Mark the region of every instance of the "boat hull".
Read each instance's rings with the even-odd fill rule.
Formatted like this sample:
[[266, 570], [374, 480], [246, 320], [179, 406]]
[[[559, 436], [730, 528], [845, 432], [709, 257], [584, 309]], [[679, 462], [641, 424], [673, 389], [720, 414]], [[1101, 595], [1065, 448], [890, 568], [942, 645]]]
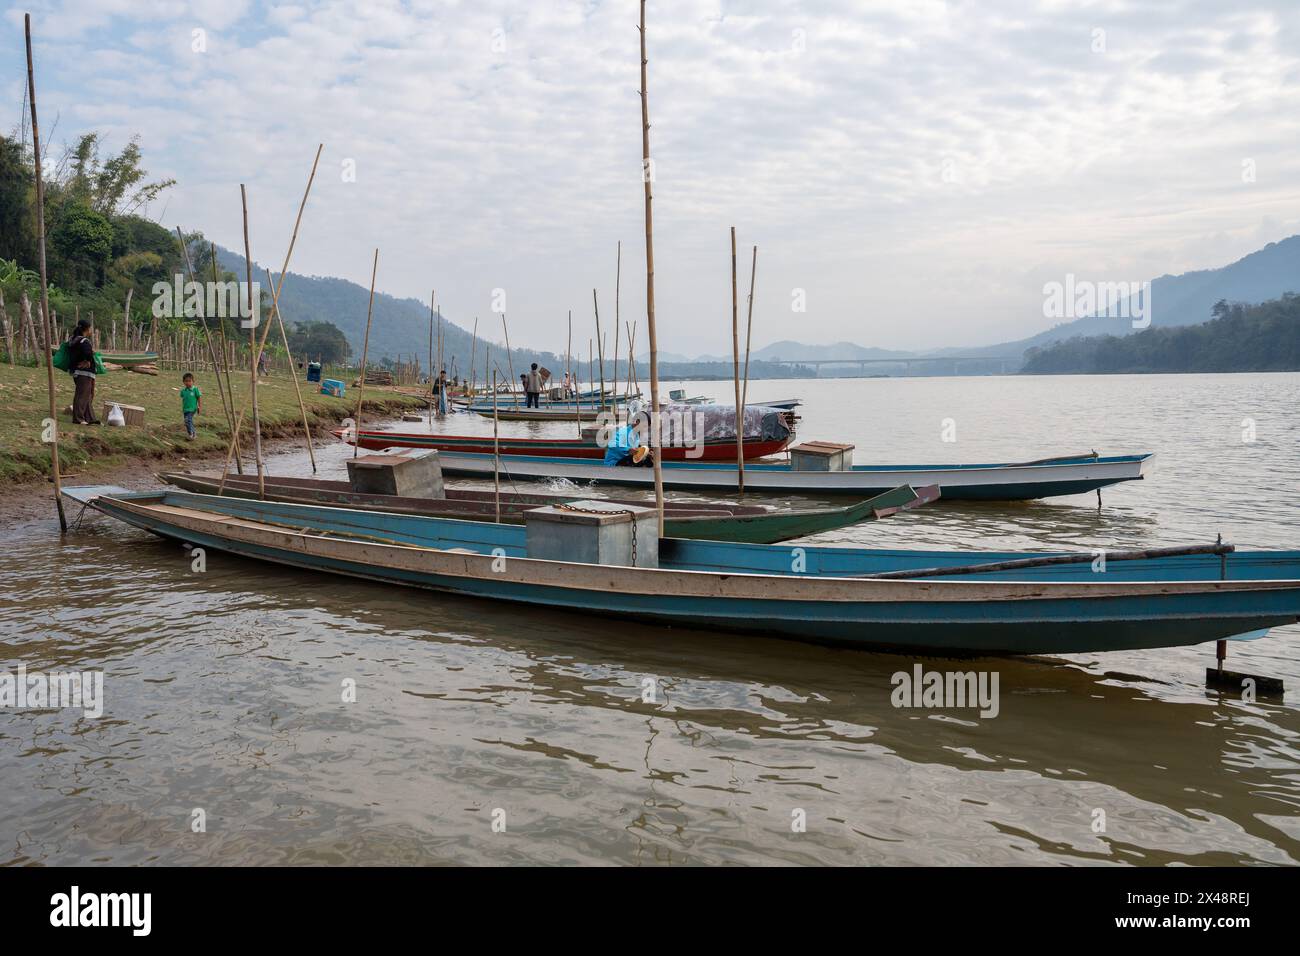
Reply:
[[[745, 492], [815, 495], [852, 495], [865, 498], [902, 485], [939, 486], [943, 499], [984, 501], [1027, 500], [1084, 493], [1124, 481], [1141, 479], [1150, 454], [1105, 458], [1067, 458], [1028, 463], [914, 466], [858, 466], [843, 472], [792, 471], [788, 464], [764, 463], [745, 464], [744, 479]], [[654, 486], [653, 469], [597, 465], [576, 459], [523, 456], [501, 456], [501, 477], [516, 480], [548, 480], [559, 477], [572, 481], [649, 488]], [[736, 467], [712, 463], [665, 461], [662, 470], [664, 487], [679, 490], [736, 491], [738, 483]], [[492, 455], [439, 454], [443, 474], [483, 478], [492, 476], [495, 467]]]
[[[903, 486], [847, 507], [776, 511], [752, 508], [670, 503], [665, 515], [664, 532], [667, 538], [707, 539], [724, 542], [769, 544], [837, 529], [929, 503], [939, 497], [936, 489], [922, 489], [923, 494]], [[346, 483], [309, 479], [265, 479], [261, 494], [255, 479], [228, 475], [223, 489], [218, 478], [168, 472], [158, 476], [170, 484], [198, 494], [222, 494], [288, 503], [309, 504], [464, 520], [495, 521], [499, 512], [492, 492], [449, 490], [445, 499], [427, 499], [356, 493]], [[501, 494], [500, 521], [521, 525], [525, 511], [548, 504], [581, 500], [575, 496]], [[646, 504], [613, 498], [615, 503]]]
[[470, 596], [696, 628], [734, 630], [876, 650], [952, 654], [1030, 654], [1120, 650], [1195, 644], [1294, 622], [1300, 614], [1300, 581], [1044, 582], [873, 580], [598, 566], [536, 560], [514, 555], [492, 540], [518, 542], [519, 529], [495, 525], [456, 527], [467, 523], [200, 496], [169, 492], [164, 495], [97, 497], [92, 502], [100, 511], [164, 537], [275, 563]]
[[[494, 455], [492, 436], [455, 436], [369, 430], [360, 430], [355, 443], [366, 449], [377, 450], [396, 448], [435, 449], [442, 453]], [[580, 438], [511, 438], [500, 439], [501, 455], [569, 458], [602, 462], [607, 449], [593, 441]], [[736, 461], [737, 447], [735, 440], [704, 441], [698, 448], [676, 446], [662, 448], [665, 461]], [[757, 440], [744, 442], [744, 452], [747, 459], [755, 459], [778, 454], [789, 444], [790, 438], [780, 440]], [[333, 433], [346, 441], [344, 430], [338, 429]]]

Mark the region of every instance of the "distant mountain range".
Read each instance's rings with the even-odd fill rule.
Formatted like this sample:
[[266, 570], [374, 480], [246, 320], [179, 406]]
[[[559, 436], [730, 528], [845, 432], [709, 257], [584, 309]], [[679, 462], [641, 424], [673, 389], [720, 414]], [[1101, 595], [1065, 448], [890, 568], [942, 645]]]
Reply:
[[[1213, 306], [1221, 300], [1252, 305], [1276, 299], [1286, 293], [1300, 291], [1300, 235], [1268, 245], [1222, 268], [1162, 276], [1151, 280], [1152, 328], [1195, 325], [1210, 320]], [[918, 360], [928, 358], [940, 359], [955, 355], [969, 356], [994, 355], [1022, 357], [1028, 349], [1083, 336], [1108, 335], [1126, 336], [1138, 332], [1127, 319], [1115, 317], [1097, 313], [1058, 325], [1026, 338], [984, 346], [913, 351], [886, 350], [842, 342], [826, 345], [809, 345], [792, 341], [780, 341], [753, 352], [754, 357], [772, 361], [852, 361], [866, 359]]]
[[[1206, 322], [1218, 300], [1255, 305], [1300, 290], [1300, 235], [1268, 245], [1222, 268], [1159, 277], [1151, 281], [1152, 327], [1186, 326]], [[1127, 319], [1095, 314], [1062, 323], [1027, 338], [984, 346], [913, 351], [882, 349], [844, 342], [816, 346], [784, 339], [754, 351], [751, 359], [760, 362], [788, 362], [884, 360], [911, 361], [918, 371], [943, 374], [977, 369], [937, 361], [952, 356], [1011, 356], [1018, 362], [1028, 349], [1076, 337], [1102, 334], [1127, 335], [1137, 331]], [[329, 321], [342, 330], [359, 358], [364, 336], [369, 289], [338, 278], [305, 276], [291, 272], [286, 279], [281, 301], [286, 320]], [[376, 292], [370, 347], [371, 359], [422, 357], [427, 362], [429, 325], [428, 304]], [[460, 374], [466, 374], [472, 350], [480, 379], [484, 368], [484, 339], [498, 339], [495, 314], [481, 324], [477, 350], [473, 349], [471, 331], [444, 319], [444, 352]], [[731, 355], [690, 357], [664, 351], [661, 355], [665, 377], [698, 374], [712, 364], [730, 375]], [[502, 345], [493, 343], [494, 361], [506, 376], [512, 360], [516, 375], [533, 360], [553, 370], [563, 370], [562, 355], [525, 348], [512, 348], [509, 362]], [[219, 247], [219, 257], [226, 268], [243, 275], [243, 257]], [[876, 365], [874, 371], [897, 371], [893, 365]], [[775, 374], [778, 368], [760, 366], [761, 374]], [[835, 374], [834, 366], [823, 369], [823, 374]], [[614, 375], [607, 357], [607, 376]], [[983, 371], [999, 371], [993, 365]]]

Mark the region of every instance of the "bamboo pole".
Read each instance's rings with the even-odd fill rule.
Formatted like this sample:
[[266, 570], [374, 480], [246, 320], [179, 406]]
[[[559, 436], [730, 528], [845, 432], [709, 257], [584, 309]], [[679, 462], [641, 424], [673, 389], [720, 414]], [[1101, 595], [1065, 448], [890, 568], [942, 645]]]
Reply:
[[616, 283], [615, 306], [615, 349], [613, 373], [614, 395], [617, 404], [619, 375], [618, 368], [618, 352], [619, 344], [622, 334], [622, 329], [620, 313], [621, 283], [621, 240], [618, 240], [616, 251]]
[[738, 329], [738, 301], [737, 278], [736, 235], [735, 226], [730, 228], [731, 252], [732, 321], [733, 341], [733, 377], [735, 393], [735, 427], [736, 435], [738, 492], [743, 495], [744, 491], [743, 422], [743, 414], [741, 398]]
[[[260, 416], [257, 394], [258, 370], [257, 330], [255, 324], [250, 323], [249, 335], [250, 339], [250, 398], [252, 410], [253, 445], [258, 483], [258, 498], [265, 501], [264, 469], [261, 451]], [[253, 302], [252, 265], [248, 226], [248, 215], [245, 184], [240, 183], [243, 224], [243, 234], [246, 258], [247, 306], [247, 314], [251, 318], [253, 314]]]
[[596, 338], [597, 353], [599, 361], [600, 388], [599, 407], [602, 412], [605, 407], [605, 396], [603, 354], [603, 337], [601, 333], [597, 297], [597, 290], [593, 288], [593, 305], [595, 316]]
[[53, 358], [53, 329], [49, 322], [50, 314], [48, 291], [44, 207], [44, 192], [32, 48], [30, 14], [25, 14], [24, 18], [29, 98], [35, 167], [36, 219], [42, 311], [41, 324], [44, 329], [45, 361], [47, 376], [48, 406], [52, 432], [51, 461], [55, 501], [61, 532], [67, 532], [67, 522], [62, 503], [60, 465], [58, 451], [58, 433]]
[[493, 428], [494, 450], [494, 485], [495, 519], [499, 525], [501, 519], [500, 508], [500, 461], [499, 438], [499, 421], [497, 401], [496, 380], [494, 375], [493, 380]]
[[626, 396], [630, 400], [633, 393], [633, 384], [635, 373], [635, 334], [636, 322], [631, 323], [626, 323], [629, 340], [629, 356], [628, 360], [629, 366], [628, 371]]
[[361, 424], [362, 399], [365, 381], [365, 374], [368, 355], [368, 343], [373, 313], [373, 301], [379, 251], [376, 247], [373, 260], [366, 328], [363, 341], [363, 351], [358, 390], [356, 412], [354, 416], [355, 427], [354, 458], [358, 455], [361, 442], [360, 432]]
[[431, 290], [429, 321], [429, 340], [428, 344], [429, 354], [429, 376], [430, 398], [428, 424], [431, 433], [433, 429], [434, 407], [436, 400], [434, 387], [436, 382], [434, 363], [434, 347], [433, 343], [434, 329], [434, 298], [436, 294], [436, 290]]
[[[273, 318], [278, 324], [289, 365], [289, 373], [292, 379], [303, 422], [305, 439], [313, 474], [317, 473], [317, 469], [308, 418], [293, 360], [281, 311], [277, 307]], [[267, 272], [268, 285], [274, 286], [274, 281], [268, 269]]]
[[[218, 320], [217, 325], [222, 347], [222, 364], [225, 373], [226, 389], [230, 399], [231, 407], [232, 435], [235, 441], [235, 462], [237, 473], [242, 475], [242, 452], [238, 444], [238, 430], [234, 415], [234, 393], [230, 370], [233, 360], [233, 354], [226, 337], [224, 320]], [[216, 250], [215, 243], [210, 242], [209, 249], [214, 283], [219, 281]]]
[[656, 507], [658, 514], [658, 533], [661, 538], [664, 534], [664, 493], [660, 450], [661, 442], [657, 339], [655, 322], [653, 244], [652, 191], [647, 80], [648, 64], [646, 49], [646, 0], [640, 0], [640, 55], [643, 169], [646, 246], [647, 297], [646, 301], [650, 360], [650, 378], [652, 409], [651, 445], [652, 449]]
[[511, 377], [511, 391], [514, 396], [514, 406], [517, 410], [518, 400], [518, 395], [514, 392], [515, 382], [513, 364], [508, 334], [508, 327], [506, 319], [506, 315], [503, 311], [502, 315], [503, 327], [507, 352], [508, 364]]
[[[304, 209], [311, 190], [323, 145], [319, 144], [310, 176], [299, 207], [292, 235], [280, 273], [279, 281], [273, 292], [272, 309], [277, 310], [280, 295], [295, 245]], [[241, 427], [245, 409], [241, 408], [236, 420], [235, 430], [227, 450], [221, 481], [218, 490], [219, 495], [224, 492], [225, 475], [228, 471], [231, 457], [236, 447], [238, 432]], [[269, 334], [271, 323], [268, 322], [262, 334], [261, 344], [263, 347]], [[260, 346], [255, 354], [249, 357], [255, 369], [260, 350]]]
[[470, 366], [471, 380], [469, 384], [469, 397], [472, 402], [476, 389], [476, 369], [475, 365], [477, 342], [477, 331], [478, 317], [476, 316], [474, 320]]
[[572, 312], [571, 308], [568, 312], [568, 331], [566, 345], [566, 375], [569, 381], [570, 391], [568, 398], [573, 403], [575, 414], [575, 423], [579, 440], [582, 436], [582, 427], [580, 397], [573, 369], [572, 342]]
[[742, 412], [747, 403], [747, 393], [750, 350], [752, 339], [752, 323], [755, 281], [757, 246], [753, 246], [751, 269], [751, 281], [748, 302], [748, 314], [744, 371], [742, 387]]

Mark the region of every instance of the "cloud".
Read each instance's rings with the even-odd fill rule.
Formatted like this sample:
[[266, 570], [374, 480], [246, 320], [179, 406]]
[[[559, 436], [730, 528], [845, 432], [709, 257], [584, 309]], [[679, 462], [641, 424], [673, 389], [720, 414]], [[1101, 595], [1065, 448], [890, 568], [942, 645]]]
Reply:
[[[1196, 0], [1147, 8], [1123, 3], [819, 2], [655, 0], [649, 10], [651, 142], [655, 160], [656, 284], [661, 343], [673, 352], [726, 351], [730, 328], [729, 226], [737, 225], [742, 246], [760, 245], [755, 340], [855, 341], [889, 347], [984, 343], [1041, 329], [1041, 283], [1066, 272], [1127, 279], [1217, 265], [1296, 230], [1300, 171], [1300, 14], [1290, 2], [1227, 5]], [[624, 241], [621, 311], [626, 320], [644, 312], [636, 1], [550, 3], [371, 0], [275, 6], [225, 0], [50, 0], [35, 9], [44, 111], [60, 115], [59, 136], [101, 128], [117, 143], [139, 132], [152, 173], [177, 177], [165, 218], [240, 246], [238, 183], [249, 185], [254, 255], [279, 267], [316, 143], [326, 145], [293, 268], [368, 282], [371, 250], [380, 247], [380, 288], [422, 299], [436, 286], [447, 314], [468, 326], [476, 313], [487, 323], [492, 289], [506, 288], [513, 341], [562, 348], [568, 308], [588, 325], [593, 284], [612, 310], [615, 240]], [[790, 313], [792, 289], [807, 290], [808, 314]], [[193, 52], [193, 30], [205, 30], [206, 52]], [[1243, 160], [1255, 161], [1256, 181], [1243, 182]]]

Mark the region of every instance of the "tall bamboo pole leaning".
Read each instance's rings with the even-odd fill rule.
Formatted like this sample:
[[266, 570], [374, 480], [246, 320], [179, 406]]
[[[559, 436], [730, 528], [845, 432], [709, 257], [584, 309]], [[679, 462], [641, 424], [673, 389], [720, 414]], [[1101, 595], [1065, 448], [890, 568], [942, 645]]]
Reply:
[[360, 438], [362, 402], [368, 353], [368, 341], [372, 322], [375, 281], [377, 270], [378, 248], [376, 248], [373, 262], [366, 327], [363, 342], [363, 351], [358, 388], [356, 411], [354, 417], [354, 459], [358, 455], [361, 442]]
[[47, 382], [49, 415], [52, 438], [50, 445], [55, 501], [61, 532], [67, 532], [67, 523], [62, 503], [60, 465], [58, 450], [58, 430], [53, 359], [53, 330], [50, 319], [46, 254], [44, 207], [44, 194], [32, 48], [30, 14], [24, 16], [29, 101], [32, 127], [36, 200], [36, 221], [42, 309], [41, 322], [43, 333]]
[[640, 0], [640, 54], [643, 168], [645, 215], [647, 290], [646, 302], [650, 359], [649, 363], [652, 410], [651, 435], [656, 506], [658, 514], [658, 532], [661, 538], [664, 534], [664, 497], [661, 455], [660, 412], [657, 341], [655, 321], [654, 290], [652, 196], [652, 167], [650, 155], [649, 120], [647, 80], [646, 26], [645, 22], [646, 0]]
[[[279, 280], [272, 294], [272, 306], [273, 314], [277, 310], [280, 295], [295, 245], [304, 209], [311, 190], [323, 147], [320, 143], [314, 160], [312, 170], [301, 201], [290, 242], [279, 275]], [[229, 469], [231, 457], [235, 450], [238, 433], [242, 425], [245, 409], [241, 408], [227, 451], [221, 479], [218, 490], [219, 495], [224, 493], [225, 476]], [[255, 368], [262, 347], [264, 347], [272, 323], [267, 322], [263, 331], [260, 345], [251, 360]]]
[[512, 357], [508, 334], [508, 327], [505, 313], [503, 311], [502, 316], [503, 328], [508, 361], [508, 365], [511, 377], [511, 391], [514, 396], [514, 406], [517, 410], [518, 400], [518, 396], [514, 389], [516, 388]]
[[[257, 390], [260, 353], [257, 347], [257, 331], [256, 324], [250, 322], [250, 397], [252, 413], [253, 446], [258, 482], [258, 493], [259, 499], [265, 500], [264, 471], [260, 440], [260, 417]], [[246, 277], [247, 313], [250, 319], [253, 315], [253, 300], [252, 265], [248, 226], [248, 215], [245, 184], [240, 183], [243, 231], [246, 260]]]
[[[230, 372], [231, 360], [231, 353], [226, 336], [224, 321], [218, 321], [217, 326], [221, 343], [222, 365], [224, 369], [226, 391], [229, 397], [231, 406], [231, 428], [235, 441], [235, 462], [237, 473], [242, 475], [242, 452], [238, 445], [238, 438], [234, 415], [235, 395]], [[213, 279], [214, 283], [219, 282], [218, 268], [216, 247], [214, 242], [210, 242], [210, 255]]]
[[433, 431], [434, 408], [436, 401], [434, 390], [436, 379], [434, 364], [434, 298], [437, 292], [431, 290], [431, 295], [429, 315], [429, 337], [428, 348], [430, 400], [429, 407], [429, 430]]
[[752, 323], [756, 267], [757, 246], [755, 245], [752, 252], [751, 273], [751, 280], [748, 301], [748, 312], [744, 370], [741, 395], [742, 413], [747, 404], [748, 371], [749, 367], [750, 349], [752, 338]]
[[732, 320], [733, 342], [733, 377], [735, 393], [735, 432], [737, 452], [737, 464], [738, 492], [743, 494], [744, 490], [743, 421], [743, 413], [741, 397], [738, 328], [738, 310], [736, 233], [734, 225], [730, 230], [731, 251]]
[[[290, 375], [293, 381], [295, 392], [303, 421], [305, 441], [314, 475], [317, 470], [308, 418], [291, 352], [283, 319], [282, 312], [277, 308], [272, 320], [277, 322], [288, 361]], [[274, 282], [269, 270], [266, 270], [268, 285], [274, 288]]]

